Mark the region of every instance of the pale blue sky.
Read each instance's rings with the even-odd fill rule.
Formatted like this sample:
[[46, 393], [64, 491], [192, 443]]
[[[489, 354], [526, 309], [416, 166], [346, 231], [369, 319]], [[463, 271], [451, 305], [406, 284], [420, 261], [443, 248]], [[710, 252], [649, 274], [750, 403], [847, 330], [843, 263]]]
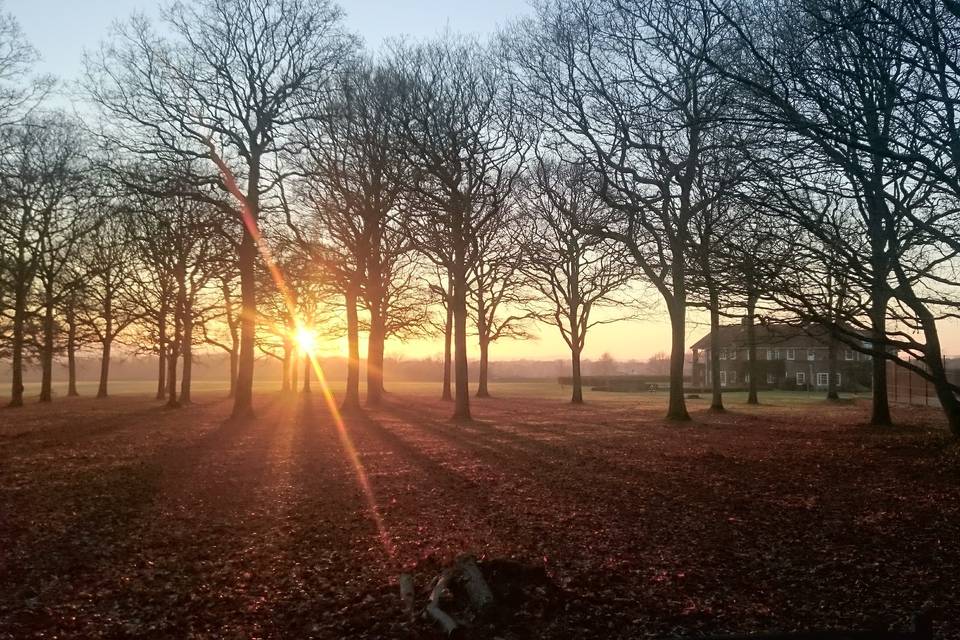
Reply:
[[[37, 70], [68, 80], [76, 79], [82, 69], [81, 55], [84, 49], [95, 49], [107, 34], [114, 19], [127, 17], [135, 11], [153, 14], [162, 0], [4, 0], [1, 6], [17, 17], [27, 37], [40, 53], [43, 59]], [[370, 48], [375, 48], [386, 38], [402, 35], [417, 37], [433, 35], [448, 26], [453, 31], [482, 34], [490, 33], [500, 25], [528, 11], [526, 0], [494, 0], [470, 1], [444, 0], [346, 0], [339, 3], [347, 13], [347, 26], [363, 37]]]

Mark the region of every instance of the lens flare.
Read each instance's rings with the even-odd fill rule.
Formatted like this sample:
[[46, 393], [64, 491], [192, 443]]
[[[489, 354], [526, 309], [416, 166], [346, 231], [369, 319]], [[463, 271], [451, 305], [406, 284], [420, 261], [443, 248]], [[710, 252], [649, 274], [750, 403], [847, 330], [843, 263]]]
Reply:
[[305, 354], [312, 354], [316, 347], [316, 332], [304, 326], [299, 326], [294, 335], [294, 339], [298, 349]]

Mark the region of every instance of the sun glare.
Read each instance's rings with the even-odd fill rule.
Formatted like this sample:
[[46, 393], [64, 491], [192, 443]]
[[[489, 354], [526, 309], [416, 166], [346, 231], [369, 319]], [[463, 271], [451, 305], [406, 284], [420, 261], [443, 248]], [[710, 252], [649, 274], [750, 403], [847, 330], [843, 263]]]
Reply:
[[309, 328], [301, 326], [296, 331], [294, 339], [299, 350], [305, 353], [311, 353], [314, 351], [316, 344], [316, 333]]

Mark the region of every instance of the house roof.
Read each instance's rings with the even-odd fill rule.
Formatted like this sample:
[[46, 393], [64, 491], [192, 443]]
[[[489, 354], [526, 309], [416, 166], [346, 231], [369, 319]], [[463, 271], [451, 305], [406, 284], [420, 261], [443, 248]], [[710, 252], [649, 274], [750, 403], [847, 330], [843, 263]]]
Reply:
[[[757, 348], [777, 347], [800, 348], [826, 347], [825, 337], [827, 331], [819, 325], [807, 325], [801, 326], [782, 323], [765, 323], [754, 325]], [[741, 347], [747, 347], [747, 326], [741, 323], [729, 325], [723, 325], [719, 327], [719, 343], [722, 348]], [[702, 350], [710, 348], [710, 333], [708, 332], [692, 345], [692, 349]]]

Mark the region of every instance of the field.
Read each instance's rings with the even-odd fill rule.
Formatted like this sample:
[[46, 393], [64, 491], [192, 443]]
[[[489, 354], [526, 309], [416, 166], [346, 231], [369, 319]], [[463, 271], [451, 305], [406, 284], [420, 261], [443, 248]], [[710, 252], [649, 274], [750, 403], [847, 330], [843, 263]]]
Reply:
[[888, 430], [866, 427], [866, 403], [859, 398], [832, 405], [805, 394], [767, 395], [763, 407], [746, 408], [741, 395], [730, 394], [727, 414], [708, 414], [705, 400], [691, 401], [695, 422], [679, 425], [663, 421], [663, 394], [592, 394], [583, 408], [570, 407], [558, 384], [494, 385], [495, 399], [474, 402], [475, 424], [452, 424], [435, 385], [395, 385], [385, 408], [336, 419], [320, 393], [290, 398], [263, 388], [254, 421], [228, 422], [229, 403], [218, 390], [201, 391], [192, 407], [169, 411], [143, 394], [149, 387], [116, 388], [110, 400], [70, 399], [0, 413], [0, 638], [58, 637], [353, 638], [440, 638], [431, 621], [406, 618], [396, 585], [399, 573], [412, 572], [422, 604], [432, 578], [461, 553], [473, 553], [491, 577], [499, 607], [491, 625], [473, 630], [477, 638], [633, 638], [812, 628], [901, 628], [924, 606], [934, 607], [938, 637], [960, 637], [960, 454], [932, 409], [898, 410], [902, 426]]

